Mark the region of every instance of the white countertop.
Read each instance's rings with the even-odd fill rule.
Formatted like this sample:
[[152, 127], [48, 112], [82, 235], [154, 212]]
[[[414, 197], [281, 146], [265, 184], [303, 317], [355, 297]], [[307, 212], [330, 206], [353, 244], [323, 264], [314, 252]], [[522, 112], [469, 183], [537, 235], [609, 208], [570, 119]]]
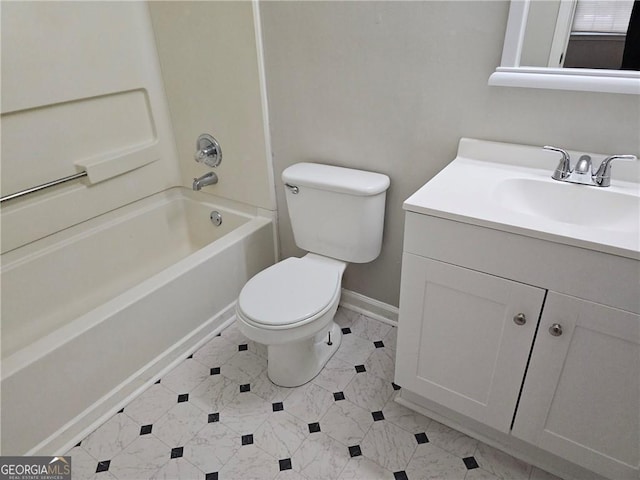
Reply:
[[[640, 260], [640, 162], [613, 162], [611, 187], [595, 187], [556, 181], [550, 178], [559, 160], [559, 154], [543, 150], [539, 147], [509, 144], [470, 139], [461, 139], [457, 157], [437, 175], [406, 200], [403, 206], [405, 210], [532, 237]], [[596, 167], [606, 155], [591, 154]], [[582, 152], [570, 152], [573, 165]]]

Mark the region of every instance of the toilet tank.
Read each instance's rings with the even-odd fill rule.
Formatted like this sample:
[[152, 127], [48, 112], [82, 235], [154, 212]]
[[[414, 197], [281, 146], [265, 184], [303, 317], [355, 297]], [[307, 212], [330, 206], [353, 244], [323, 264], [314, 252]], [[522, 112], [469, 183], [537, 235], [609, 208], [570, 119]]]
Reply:
[[296, 244], [304, 250], [348, 262], [365, 263], [374, 260], [380, 254], [383, 232], [386, 191], [390, 183], [389, 177], [382, 174], [346, 168], [313, 163], [298, 163], [283, 170], [282, 178], [285, 184], [286, 201]]

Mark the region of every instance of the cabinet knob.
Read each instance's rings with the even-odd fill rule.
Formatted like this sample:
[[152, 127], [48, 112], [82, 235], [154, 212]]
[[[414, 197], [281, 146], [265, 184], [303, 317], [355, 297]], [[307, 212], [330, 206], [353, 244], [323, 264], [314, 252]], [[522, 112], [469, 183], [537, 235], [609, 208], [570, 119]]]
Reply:
[[561, 325], [556, 323], [555, 323], [550, 326], [549, 331], [551, 335], [556, 337], [562, 335], [563, 330]]
[[515, 324], [520, 325], [524, 325], [526, 322], [526, 317], [524, 313], [519, 313], [513, 317], [513, 320]]

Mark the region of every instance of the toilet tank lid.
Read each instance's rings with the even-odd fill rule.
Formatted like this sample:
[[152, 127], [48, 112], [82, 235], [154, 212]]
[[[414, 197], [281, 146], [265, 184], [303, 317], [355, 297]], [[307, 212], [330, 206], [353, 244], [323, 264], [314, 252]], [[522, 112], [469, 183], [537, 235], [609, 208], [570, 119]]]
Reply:
[[298, 187], [303, 186], [324, 190], [360, 196], [367, 196], [376, 195], [385, 191], [390, 186], [390, 180], [388, 176], [383, 174], [354, 169], [314, 163], [305, 162], [295, 164], [285, 169], [281, 175], [284, 182]]

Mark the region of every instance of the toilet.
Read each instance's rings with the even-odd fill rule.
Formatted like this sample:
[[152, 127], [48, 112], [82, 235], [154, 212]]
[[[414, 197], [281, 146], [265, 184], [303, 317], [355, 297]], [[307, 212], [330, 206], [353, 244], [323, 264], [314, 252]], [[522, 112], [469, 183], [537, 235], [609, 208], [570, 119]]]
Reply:
[[382, 242], [386, 192], [390, 183], [389, 178], [382, 174], [315, 163], [299, 163], [286, 168], [282, 175], [289, 214], [296, 245], [309, 252], [301, 258], [291, 257], [281, 261], [257, 274], [246, 283], [239, 296], [236, 308], [239, 329], [248, 339], [267, 345], [268, 376], [275, 385], [293, 387], [307, 383], [318, 374], [341, 344], [342, 331], [333, 320], [340, 300], [342, 275], [348, 262], [367, 263], [378, 257]]

